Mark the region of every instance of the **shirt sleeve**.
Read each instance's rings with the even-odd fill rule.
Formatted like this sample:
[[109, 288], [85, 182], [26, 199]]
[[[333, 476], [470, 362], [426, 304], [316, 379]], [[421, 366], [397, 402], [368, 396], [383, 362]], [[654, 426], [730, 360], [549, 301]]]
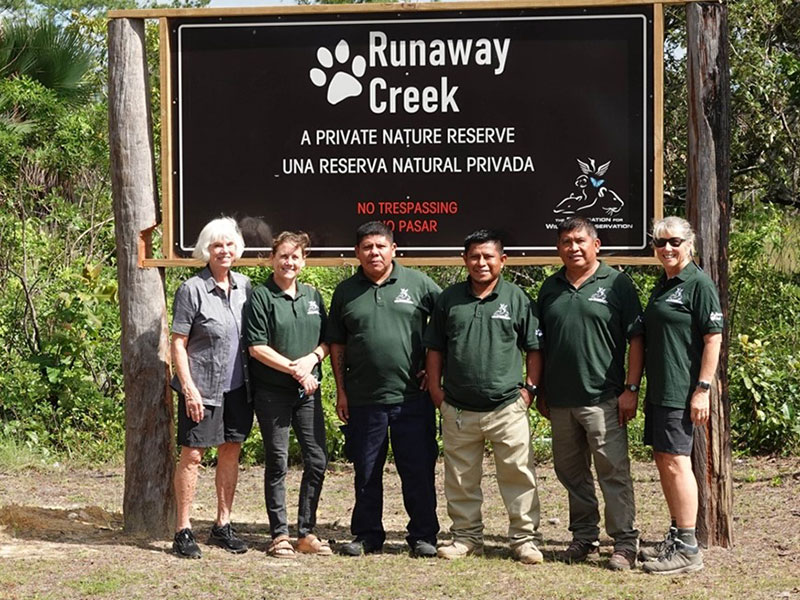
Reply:
[[698, 285], [693, 300], [693, 319], [697, 324], [700, 331], [703, 335], [714, 333], [721, 333], [723, 330], [723, 316], [717, 290], [712, 281], [708, 278], [703, 277]]
[[189, 336], [192, 326], [199, 310], [199, 305], [197, 295], [192, 293], [192, 289], [185, 281], [179, 287], [175, 294], [173, 306], [173, 315], [172, 332], [179, 335]]
[[330, 344], [346, 344], [347, 338], [347, 332], [343, 320], [343, 303], [342, 292], [338, 286], [332, 297], [330, 310], [328, 314], [325, 330], [325, 339]]
[[519, 347], [525, 351], [536, 350], [540, 349], [542, 333], [539, 325], [538, 310], [536, 303], [522, 290], [523, 304], [524, 311], [519, 311], [524, 315], [519, 323], [518, 342]]
[[320, 326], [320, 330], [319, 343], [322, 343], [326, 341], [326, 336], [327, 324], [328, 318], [324, 301], [319, 291], [315, 289], [317, 300], [318, 305], [320, 310], [320, 317], [321, 321]]
[[434, 306], [429, 322], [424, 334], [423, 340], [423, 344], [426, 348], [441, 352], [445, 352], [447, 343], [446, 336], [446, 324], [447, 316], [444, 304], [443, 296], [439, 295]]
[[245, 312], [245, 334], [247, 346], [269, 345], [271, 339], [268, 318], [270, 308], [268, 298], [268, 290], [263, 286], [258, 288], [252, 293], [249, 301], [247, 302]]
[[425, 292], [422, 299], [422, 306], [430, 316], [433, 313], [439, 297], [442, 291], [440, 287], [428, 276], [424, 274], [425, 284]]
[[622, 311], [622, 326], [628, 340], [644, 333], [643, 315], [640, 301], [635, 287], [629, 276], [622, 272], [617, 278], [619, 292], [621, 297]]
[[544, 340], [546, 335], [545, 328], [545, 322], [542, 316], [544, 313], [543, 309], [544, 303], [544, 292], [546, 291], [547, 279], [540, 288], [535, 301], [534, 301], [538, 324], [538, 329], [542, 338]]

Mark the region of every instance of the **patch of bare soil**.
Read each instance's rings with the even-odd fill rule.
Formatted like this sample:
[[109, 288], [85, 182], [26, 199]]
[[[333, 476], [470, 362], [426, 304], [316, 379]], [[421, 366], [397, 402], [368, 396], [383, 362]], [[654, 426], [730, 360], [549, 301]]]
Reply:
[[[711, 548], [705, 552], [705, 570], [691, 576], [663, 578], [637, 573], [611, 573], [604, 568], [611, 551], [611, 541], [604, 537], [601, 556], [585, 565], [567, 566], [553, 560], [555, 553], [570, 540], [566, 495], [548, 463], [538, 468], [546, 565], [530, 568], [511, 562], [505, 542], [507, 517], [494, 480], [494, 466], [489, 458], [484, 465], [484, 513], [488, 557], [455, 562], [410, 560], [404, 540], [407, 517], [402, 505], [399, 481], [393, 466], [386, 466], [384, 523], [389, 537], [383, 554], [358, 559], [306, 557], [285, 561], [265, 557], [268, 532], [263, 496], [263, 469], [241, 469], [233, 522], [252, 550], [236, 557], [202, 543], [202, 561], [179, 560], [170, 553], [171, 538], [152, 540], [127, 537], [122, 530], [123, 471], [116, 469], [87, 470], [65, 467], [0, 474], [0, 598], [219, 598], [454, 598], [633, 598], [666, 597], [724, 598], [777, 598], [800, 600], [800, 458], [759, 458], [734, 461], [734, 545], [731, 549]], [[327, 475], [319, 512], [319, 536], [337, 542], [350, 540], [349, 519], [352, 508], [353, 473], [348, 465], [334, 465]], [[636, 462], [634, 469], [638, 522], [645, 543], [661, 539], [669, 521], [654, 465]], [[212, 468], [201, 472], [192, 525], [203, 543], [216, 513]], [[292, 469], [287, 483], [290, 519], [295, 517], [300, 471]], [[446, 515], [441, 462], [438, 467], [439, 511], [443, 539], [450, 521]]]

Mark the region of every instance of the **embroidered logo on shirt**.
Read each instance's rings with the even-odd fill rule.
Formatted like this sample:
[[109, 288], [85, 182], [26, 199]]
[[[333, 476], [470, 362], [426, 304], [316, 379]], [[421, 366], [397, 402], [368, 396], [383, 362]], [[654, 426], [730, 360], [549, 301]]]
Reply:
[[665, 301], [667, 303], [678, 304], [683, 305], [683, 288], [678, 286], [674, 291]]
[[395, 303], [413, 304], [414, 302], [410, 296], [407, 288], [401, 288], [400, 292], [395, 299], [394, 302]]
[[507, 305], [501, 303], [498, 308], [491, 317], [492, 319], [512, 320], [509, 314]]
[[711, 312], [709, 318], [711, 321], [717, 323], [721, 325], [722, 324], [723, 314], [720, 312]]
[[316, 301], [310, 300], [308, 306], [307, 315], [320, 315], [320, 311], [318, 303]]
[[607, 288], [599, 287], [594, 294], [587, 299], [591, 302], [596, 302], [606, 304], [608, 304], [607, 295]]

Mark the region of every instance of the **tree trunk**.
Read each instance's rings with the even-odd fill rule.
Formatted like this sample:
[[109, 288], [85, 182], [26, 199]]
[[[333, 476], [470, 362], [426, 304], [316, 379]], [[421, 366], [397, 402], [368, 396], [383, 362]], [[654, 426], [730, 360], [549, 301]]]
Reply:
[[172, 481], [174, 469], [173, 410], [169, 384], [169, 351], [163, 271], [138, 267], [140, 232], [155, 225], [157, 218], [156, 185], [148, 76], [145, 52], [145, 32], [143, 19], [111, 19], [109, 26], [109, 129], [122, 336], [121, 340], [126, 416], [125, 480], [123, 507], [125, 532], [161, 538], [169, 533], [174, 523], [175, 503]]
[[689, 123], [687, 212], [697, 235], [697, 247], [703, 268], [718, 285], [725, 325], [716, 385], [711, 388], [711, 414], [708, 427], [695, 430], [692, 462], [699, 489], [697, 532], [701, 544], [728, 547], [733, 543], [732, 519], [733, 513], [730, 435], [730, 406], [727, 377], [729, 296], [728, 291], [728, 242], [730, 226], [730, 154], [729, 136], [730, 87], [727, 7], [723, 4], [687, 3]]

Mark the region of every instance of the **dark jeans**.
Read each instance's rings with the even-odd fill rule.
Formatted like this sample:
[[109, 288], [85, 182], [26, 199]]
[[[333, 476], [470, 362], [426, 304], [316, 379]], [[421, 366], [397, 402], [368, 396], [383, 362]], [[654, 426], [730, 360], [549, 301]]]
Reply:
[[319, 389], [313, 397], [302, 397], [271, 393], [262, 389], [255, 389], [254, 406], [261, 431], [265, 450], [265, 499], [272, 538], [288, 533], [285, 481], [288, 468], [289, 426], [293, 428], [301, 449], [304, 467], [301, 481], [298, 511], [298, 537], [303, 537], [312, 532], [316, 524], [316, 514], [327, 463], [325, 427]]
[[401, 480], [404, 505], [409, 516], [407, 542], [412, 546], [419, 539], [435, 544], [439, 526], [436, 513], [435, 468], [438, 452], [435, 437], [435, 410], [427, 392], [416, 397], [400, 404], [384, 405], [353, 406], [349, 408], [349, 423], [343, 428], [346, 438], [346, 455], [353, 462], [355, 473], [355, 505], [352, 516], [351, 531], [355, 537], [376, 546], [382, 545], [386, 536], [382, 521], [383, 499], [383, 483], [382, 478], [390, 438], [396, 467]]

